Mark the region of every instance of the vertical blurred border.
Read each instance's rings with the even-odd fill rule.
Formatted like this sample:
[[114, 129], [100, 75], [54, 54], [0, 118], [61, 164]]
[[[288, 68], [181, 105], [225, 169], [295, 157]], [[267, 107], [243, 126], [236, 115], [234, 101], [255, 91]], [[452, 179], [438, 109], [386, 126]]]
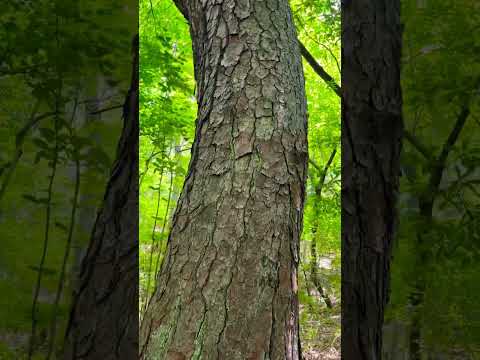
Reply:
[[5, 1], [0, 17], [0, 240], [0, 359], [57, 359], [66, 358], [111, 359], [137, 357], [138, 348], [138, 1], [123, 0], [41, 1]]
[[417, 360], [478, 359], [480, 355], [479, 259], [480, 157], [479, 99], [480, 69], [478, 61], [480, 38], [480, 5], [478, 1], [460, 0], [345, 1], [342, 7], [342, 360], [359, 359]]

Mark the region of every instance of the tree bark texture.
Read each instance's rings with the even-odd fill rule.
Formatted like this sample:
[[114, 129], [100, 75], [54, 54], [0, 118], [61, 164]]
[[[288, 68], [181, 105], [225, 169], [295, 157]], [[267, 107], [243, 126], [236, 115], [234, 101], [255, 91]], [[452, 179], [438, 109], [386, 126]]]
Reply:
[[133, 359], [138, 357], [138, 265], [138, 142], [139, 138], [138, 119], [138, 35], [133, 45], [133, 70], [131, 84], [124, 106], [124, 126], [117, 150], [117, 158], [107, 188], [102, 209], [97, 217], [89, 247], [82, 263], [78, 288], [75, 294], [68, 324], [63, 359], [76, 359], [102, 360], [113, 359]]
[[401, 35], [400, 12], [400, 1], [375, 0], [342, 1], [342, 219], [342, 360], [381, 360], [383, 315], [388, 298], [391, 251], [396, 219], [395, 207], [399, 173], [399, 159], [403, 129], [400, 78]]
[[178, 0], [177, 5], [189, 22], [193, 44], [195, 71], [198, 93], [198, 108], [196, 132], [188, 174], [174, 215], [166, 253], [157, 281], [157, 290], [150, 302], [141, 326], [140, 347], [142, 359], [178, 360], [183, 359], [223, 360], [268, 359], [300, 359], [300, 349], [298, 322], [297, 271], [302, 224], [307, 163], [307, 130], [304, 80], [299, 47], [287, 0]]

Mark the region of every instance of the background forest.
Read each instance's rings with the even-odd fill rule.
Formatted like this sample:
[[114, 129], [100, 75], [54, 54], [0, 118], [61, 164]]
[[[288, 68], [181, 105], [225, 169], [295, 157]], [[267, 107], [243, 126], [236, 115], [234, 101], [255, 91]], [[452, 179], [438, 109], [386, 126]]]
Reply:
[[77, 1], [9, 1], [3, 2], [0, 14], [0, 126], [0, 238], [2, 246], [0, 253], [0, 360], [55, 359], [63, 346], [72, 297], [76, 288], [78, 273], [89, 242], [97, 212], [101, 205], [123, 123], [121, 108], [130, 82], [131, 70], [131, 40], [136, 30], [136, 4], [130, 2], [130, 7], [118, 2], [85, 0]]
[[400, 221], [396, 243], [393, 252], [391, 295], [385, 321], [384, 341], [385, 359], [439, 359], [480, 359], [480, 308], [478, 304], [480, 264], [479, 210], [480, 184], [480, 140], [479, 103], [480, 68], [478, 58], [480, 51], [480, 4], [476, 1], [453, 1], [403, 0], [402, 15], [404, 25], [402, 71], [403, 110], [405, 129], [401, 161], [400, 196], [398, 205]]
[[[306, 358], [339, 359], [340, 338], [340, 98], [332, 88], [334, 83], [339, 83], [340, 71], [340, 13], [339, 2], [330, 0], [314, 1], [295, 1], [290, 1], [299, 37], [307, 50], [303, 52], [310, 60], [304, 62], [309, 119], [309, 171], [303, 236], [301, 240], [301, 261], [299, 275], [300, 316], [302, 345]], [[170, 227], [170, 223], [187, 170], [194, 133], [196, 112], [197, 108], [193, 75], [192, 46], [187, 23], [171, 0], [141, 0], [140, 6], [140, 317], [145, 310], [146, 302], [154, 291], [156, 274], [160, 268]], [[334, 78], [330, 84], [319, 76], [318, 68], [319, 64]], [[316, 72], [309, 63], [317, 65]]]

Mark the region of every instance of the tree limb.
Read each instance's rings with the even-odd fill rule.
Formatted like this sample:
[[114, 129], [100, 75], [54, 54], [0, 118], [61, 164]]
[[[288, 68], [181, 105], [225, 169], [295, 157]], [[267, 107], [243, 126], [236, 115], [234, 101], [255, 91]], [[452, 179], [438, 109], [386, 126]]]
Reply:
[[101, 109], [88, 113], [91, 115], [93, 115], [109, 111], [116, 109], [122, 108], [123, 106], [123, 104], [121, 104], [112, 106], [102, 109]]
[[309, 157], [308, 162], [309, 160], [309, 162], [316, 170], [320, 172], [322, 171], [321, 167], [317, 164], [316, 163], [314, 160]]
[[339, 97], [342, 97], [341, 89], [339, 85], [335, 81], [314, 58], [311, 54], [300, 41], [298, 41], [300, 49], [301, 54], [310, 65], [312, 68], [327, 84]]
[[[299, 40], [298, 40], [301, 54], [310, 65], [312, 68], [327, 84], [341, 99], [342, 95], [342, 91], [341, 88], [334, 80], [332, 76], [328, 74], [320, 64], [315, 60], [311, 54]], [[411, 143], [418, 151], [428, 159], [432, 159], [432, 157], [427, 151], [425, 146], [423, 146], [415, 136], [405, 129], [404, 132], [405, 139]], [[320, 171], [320, 169], [313, 163], [309, 160], [312, 165]]]
[[408, 140], [411, 145], [421, 154], [427, 159], [430, 160], [434, 160], [434, 158], [423, 144], [422, 145], [418, 138], [416, 138], [413, 134], [406, 130], [404, 130], [404, 136], [406, 140]]
[[5, 170], [5, 174], [2, 182], [0, 185], [0, 203], [2, 198], [11, 179], [11, 177], [20, 159], [23, 154], [23, 146], [26, 136], [31, 129], [43, 119], [58, 114], [55, 112], [50, 112], [37, 116], [36, 115], [38, 108], [39, 104], [37, 104], [34, 109], [30, 118], [30, 119], [16, 135], [16, 140], [15, 151], [12, 160], [8, 163], [8, 167], [6, 169], [2, 169], [2, 174]]
[[337, 148], [335, 147], [332, 152], [321, 174], [320, 179], [318, 186], [316, 190], [317, 195], [321, 196], [322, 189], [324, 185], [326, 177], [328, 170], [332, 163], [336, 154]]
[[462, 109], [452, 130], [443, 146], [443, 147], [438, 157], [435, 162], [434, 168], [431, 175], [429, 185], [429, 189], [433, 194], [437, 191], [441, 181], [442, 176], [446, 163], [449, 154], [452, 148], [458, 139], [460, 133], [463, 128], [470, 113], [469, 107], [465, 105]]

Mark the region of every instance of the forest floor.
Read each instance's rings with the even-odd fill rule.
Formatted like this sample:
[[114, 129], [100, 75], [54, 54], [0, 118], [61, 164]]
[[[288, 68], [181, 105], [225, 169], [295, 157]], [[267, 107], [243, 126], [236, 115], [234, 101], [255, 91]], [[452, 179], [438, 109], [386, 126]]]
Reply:
[[[341, 360], [340, 347], [341, 309], [339, 289], [334, 285], [329, 288], [324, 288], [332, 302], [333, 308], [327, 308], [323, 299], [316, 289], [311, 288], [307, 297], [300, 301], [300, 314], [302, 349], [304, 360]], [[319, 257], [319, 269], [322, 275], [326, 278], [332, 278], [339, 275], [340, 271], [339, 262], [334, 260], [338, 254], [326, 254]], [[305, 284], [300, 276], [301, 286]]]
[[[302, 325], [302, 347], [304, 360], [340, 360], [340, 336], [338, 333], [338, 329], [340, 326], [340, 316], [335, 313], [341, 309], [335, 310], [336, 305], [333, 310], [325, 309], [325, 313], [331, 311], [330, 315], [324, 314], [308, 321], [304, 321]], [[302, 317], [302, 312], [306, 311], [303, 306], [299, 309]]]
[[330, 349], [323, 351], [315, 350], [311, 350], [307, 351], [303, 354], [304, 356], [304, 360], [337, 360], [342, 359], [338, 350], [334, 348], [330, 348]]

